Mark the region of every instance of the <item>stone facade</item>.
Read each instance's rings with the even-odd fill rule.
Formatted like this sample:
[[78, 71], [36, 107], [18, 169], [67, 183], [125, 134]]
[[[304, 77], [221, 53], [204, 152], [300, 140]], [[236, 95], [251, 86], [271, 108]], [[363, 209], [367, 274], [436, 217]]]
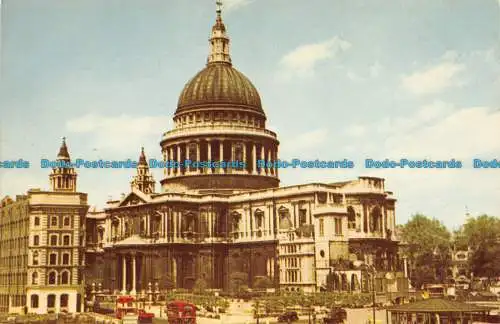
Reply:
[[[396, 278], [404, 278], [398, 254], [398, 242], [395, 236], [395, 200], [390, 192], [385, 191], [384, 179], [366, 177], [344, 182], [280, 187], [277, 164], [279, 142], [275, 133], [266, 128], [266, 118], [258, 92], [249, 79], [233, 67], [229, 51], [229, 38], [219, 10], [212, 30], [207, 65], [187, 83], [179, 98], [177, 109], [173, 117], [175, 128], [164, 133], [160, 144], [164, 162], [171, 167], [165, 167], [161, 193], [155, 193], [144, 151], [140, 154], [140, 163], [129, 194], [116, 201], [110, 201], [104, 210], [87, 214], [87, 284], [112, 294], [161, 292], [173, 288], [192, 289], [199, 278], [204, 280], [208, 288], [231, 291], [247, 288], [259, 288], [257, 282], [264, 280], [273, 287], [290, 291], [313, 292], [328, 289], [327, 277], [332, 274], [338, 277], [337, 291], [359, 291], [370, 288], [359, 264], [374, 266], [384, 281], [383, 286], [395, 285]], [[227, 165], [186, 165], [185, 161], [198, 162], [232, 162]]]
[[[174, 119], [174, 129], [164, 133], [160, 143], [164, 163], [179, 164], [164, 169], [160, 192], [156, 192], [155, 185], [144, 150], [140, 153], [137, 174], [132, 178], [129, 193], [118, 200], [110, 201], [103, 210], [88, 210], [86, 194], [76, 192], [76, 174], [73, 168], [55, 168], [50, 175], [51, 191], [32, 190], [15, 200], [3, 199], [0, 217], [0, 311], [21, 311], [25, 305], [28, 312], [79, 312], [85, 297], [89, 298], [95, 293], [145, 295], [158, 294], [174, 288], [192, 289], [201, 281], [209, 289], [229, 291], [270, 288], [292, 291], [314, 292], [324, 290], [357, 292], [370, 290], [371, 276], [376, 276], [377, 291], [404, 292], [408, 287], [403, 265], [398, 254], [398, 241], [395, 235], [395, 197], [385, 189], [384, 179], [368, 177], [338, 183], [317, 183], [280, 187], [277, 165], [279, 142], [275, 133], [266, 128], [266, 118], [258, 92], [249, 79], [233, 67], [229, 51], [229, 41], [219, 7], [210, 40], [211, 47], [206, 67], [187, 83], [180, 96]], [[68, 150], [64, 141], [57, 158], [61, 162], [70, 162]], [[207, 166], [185, 164], [186, 160], [221, 163]], [[365, 270], [369, 266], [377, 272]]]
[[[161, 291], [173, 288], [191, 289], [197, 279], [204, 279], [211, 289], [231, 290], [234, 273], [243, 273], [246, 287], [253, 288], [256, 278], [268, 277], [276, 287], [288, 290], [318, 291], [325, 287], [327, 275], [333, 271], [352, 271], [345, 284], [339, 285], [339, 290], [362, 290], [362, 282], [350, 282], [361, 277], [361, 270], [352, 266], [353, 260], [376, 266], [376, 270], [402, 275], [402, 263], [398, 255], [398, 243], [393, 233], [395, 228], [394, 199], [384, 188], [383, 179], [362, 177], [354, 181], [329, 184], [314, 184], [228, 193], [198, 193], [194, 192], [145, 194], [135, 189], [119, 201], [112, 201], [104, 212], [90, 212], [87, 216], [87, 283], [95, 283], [111, 293], [137, 293], [147, 289], [149, 283]], [[351, 264], [345, 269], [344, 262]]]
[[[76, 192], [76, 174], [73, 168], [54, 168], [50, 176], [51, 191], [43, 191], [36, 189], [29, 190], [26, 195], [18, 195], [15, 201], [7, 197], [3, 198], [0, 213], [0, 283], [0, 312], [25, 312], [43, 314], [50, 312], [77, 312], [81, 310], [84, 299], [82, 263], [84, 259], [85, 217], [88, 209], [87, 194]], [[58, 157], [58, 161], [70, 161], [66, 145], [63, 141]]]

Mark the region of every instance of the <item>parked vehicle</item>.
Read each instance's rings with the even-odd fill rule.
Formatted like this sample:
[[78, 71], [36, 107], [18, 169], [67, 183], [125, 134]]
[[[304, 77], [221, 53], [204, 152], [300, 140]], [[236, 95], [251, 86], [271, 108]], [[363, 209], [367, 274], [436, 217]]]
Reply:
[[279, 316], [278, 318], [278, 322], [284, 322], [289, 323], [300, 320], [296, 311], [287, 311]]
[[137, 302], [133, 296], [118, 296], [116, 300], [116, 318], [123, 320], [123, 322], [132, 323], [134, 318], [137, 319], [135, 323], [148, 324], [153, 323], [154, 314], [146, 312], [145, 310], [138, 307]]
[[167, 304], [167, 311], [166, 311], [168, 318], [168, 324], [196, 324], [196, 312], [197, 308], [194, 304], [184, 301], [172, 301]]
[[346, 323], [347, 317], [347, 313], [345, 309], [339, 307], [335, 307], [330, 310], [330, 311], [328, 315], [323, 319], [323, 323], [326, 324], [337, 324]]

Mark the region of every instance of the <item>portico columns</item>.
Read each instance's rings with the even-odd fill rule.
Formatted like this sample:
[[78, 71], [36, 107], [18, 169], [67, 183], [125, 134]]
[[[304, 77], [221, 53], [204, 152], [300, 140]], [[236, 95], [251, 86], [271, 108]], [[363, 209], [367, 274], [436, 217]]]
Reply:
[[[261, 147], [261, 152], [260, 156], [265, 162], [266, 158], [265, 153], [265, 148], [263, 144]], [[265, 166], [264, 164], [264, 168], [261, 169], [261, 173], [266, 173], [267, 175], [267, 162]]]
[[252, 172], [253, 174], [257, 174], [257, 153], [256, 155], [257, 148], [255, 143], [253, 143], [252, 156], [253, 154], [252, 158], [253, 168]]
[[[201, 143], [198, 141], [196, 144], [196, 161], [199, 162], [200, 160], [200, 147]], [[196, 169], [196, 173], [199, 174], [201, 173], [201, 168], [199, 167], [197, 168]]]
[[243, 161], [241, 162], [243, 162], [245, 166], [241, 171], [244, 171], [242, 172], [246, 173], [248, 169], [247, 163], [247, 159], [246, 150], [247, 146], [246, 143], [243, 143], [243, 147], [242, 148], [243, 152], [242, 153], [243, 157]]
[[122, 289], [121, 294], [124, 295], [126, 294], [126, 256], [124, 255], [122, 255]]
[[[174, 153], [173, 146], [170, 146], [169, 149], [170, 152], [169, 157], [169, 161], [173, 161], [174, 159]], [[168, 168], [168, 173], [169, 175], [173, 175], [173, 170], [172, 168]]]
[[[209, 140], [207, 140], [207, 159], [208, 161], [212, 161], [211, 143], [211, 141]], [[211, 174], [212, 174], [212, 168], [208, 168], [208, 173]]]
[[[190, 155], [189, 157], [190, 151], [190, 149], [189, 144], [186, 144], [185, 147], [185, 161], [190, 160]], [[185, 174], [189, 174], [191, 172], [191, 168], [192, 168], [190, 165], [189, 167], [185, 167]]]
[[[223, 142], [222, 139], [219, 144], [219, 161], [223, 161], [224, 159], [224, 154], [223, 156], [224, 151]], [[225, 173], [225, 169], [221, 167], [218, 169], [220, 169], [220, 173]]]
[[181, 174], [181, 149], [179, 144], [177, 144], [177, 157], [178, 167], [176, 169], [176, 174], [179, 175]]
[[[271, 154], [272, 148], [269, 148], [268, 153], [268, 162], [271, 162], [272, 160], [272, 156]], [[271, 167], [268, 168], [269, 174], [274, 174], [272, 165]]]
[[132, 289], [130, 293], [131, 295], [135, 295], [136, 293], [136, 254], [132, 254], [131, 256], [132, 260]]

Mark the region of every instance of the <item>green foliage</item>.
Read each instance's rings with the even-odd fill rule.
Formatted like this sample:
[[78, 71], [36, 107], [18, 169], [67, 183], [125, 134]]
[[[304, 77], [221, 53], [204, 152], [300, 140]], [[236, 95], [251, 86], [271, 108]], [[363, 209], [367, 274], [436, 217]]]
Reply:
[[411, 280], [413, 285], [418, 288], [423, 284], [427, 283], [440, 282], [445, 280], [445, 270], [450, 263], [451, 234], [441, 222], [421, 214], [416, 214], [402, 228], [402, 240], [407, 244], [406, 253], [412, 266]]
[[470, 269], [476, 276], [494, 277], [500, 275], [500, 246], [500, 218], [486, 215], [483, 215], [478, 217], [469, 219], [457, 234], [456, 245], [463, 247], [465, 245], [471, 248], [473, 253], [469, 263]]
[[494, 245], [498, 244], [498, 240], [500, 237], [500, 220], [498, 217], [494, 217], [486, 215], [483, 215], [476, 218], [470, 218], [464, 225], [461, 231], [464, 237], [468, 244], [473, 250], [481, 248], [487, 245]]
[[470, 263], [471, 269], [475, 276], [486, 277], [496, 277], [500, 276], [500, 244], [496, 244], [490, 246], [486, 245], [481, 247], [473, 253]]

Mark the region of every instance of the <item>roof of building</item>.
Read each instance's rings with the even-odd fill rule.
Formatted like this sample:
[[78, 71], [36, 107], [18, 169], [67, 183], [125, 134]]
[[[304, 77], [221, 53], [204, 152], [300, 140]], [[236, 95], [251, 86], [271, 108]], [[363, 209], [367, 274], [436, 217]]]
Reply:
[[142, 146], [140, 155], [138, 165], [148, 166], [148, 165], [145, 154], [144, 150], [144, 146], [143, 148]]
[[63, 138], [62, 144], [59, 151], [59, 152], [57, 156], [57, 159], [68, 160], [70, 159], [70, 157], [67, 146], [65, 140], [64, 136]]
[[486, 312], [494, 309], [490, 307], [479, 306], [451, 300], [445, 299], [436, 299], [432, 298], [407, 304], [390, 307], [387, 310], [391, 312], [423, 313], [448, 313], [453, 312], [457, 313]]
[[234, 108], [244, 108], [263, 113], [260, 97], [258, 91], [247, 77], [233, 67], [229, 51], [229, 38], [226, 32], [226, 28], [222, 20], [221, 13], [221, 8], [219, 4], [217, 7], [217, 18], [212, 30], [210, 41], [210, 50], [206, 67], [196, 74], [185, 86], [178, 100], [178, 107], [176, 113], [181, 113], [192, 108], [197, 108], [213, 106], [220, 108], [224, 106]]
[[178, 107], [176, 113], [182, 112], [190, 108], [213, 105], [220, 106], [228, 105], [233, 106], [237, 106], [263, 112], [259, 94], [255, 87], [247, 77], [229, 64], [225, 63], [213, 63], [207, 65], [204, 69], [197, 73], [185, 86], [178, 100]]

